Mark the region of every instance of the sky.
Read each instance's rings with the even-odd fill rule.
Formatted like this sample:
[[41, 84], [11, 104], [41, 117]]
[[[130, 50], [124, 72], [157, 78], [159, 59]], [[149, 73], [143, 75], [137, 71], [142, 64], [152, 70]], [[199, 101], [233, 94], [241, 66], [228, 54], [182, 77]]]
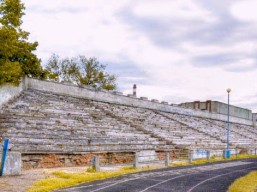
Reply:
[[132, 85], [137, 83], [137, 95], [172, 103], [179, 103], [200, 100], [215, 100], [227, 103], [227, 88], [231, 88], [230, 98], [231, 104], [250, 109], [257, 113], [257, 17], [256, 10], [257, 4], [256, 0], [143, 0], [53, 0], [22, 0], [26, 8], [22, 28], [30, 33], [29, 41], [38, 41], [39, 45], [36, 53], [42, 60], [42, 64], [46, 63], [50, 56], [54, 53], [64, 57], [70, 57], [81, 55], [88, 57], [95, 57], [102, 63], [107, 65], [107, 71], [117, 75], [118, 90], [126, 94], [132, 93]]

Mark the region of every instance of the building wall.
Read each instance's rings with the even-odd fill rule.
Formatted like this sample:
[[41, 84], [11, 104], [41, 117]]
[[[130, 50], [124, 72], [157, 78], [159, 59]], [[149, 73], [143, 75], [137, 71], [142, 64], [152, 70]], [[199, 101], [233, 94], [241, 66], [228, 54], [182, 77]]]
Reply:
[[253, 118], [253, 122], [254, 126], [257, 126], [257, 113], [254, 113], [252, 114]]
[[[230, 106], [230, 115], [233, 116], [242, 118], [252, 120], [252, 114], [251, 110], [246, 109], [238, 107], [231, 105]], [[215, 101], [211, 103], [213, 104], [212, 105], [215, 110], [211, 111], [214, 112], [222, 114], [226, 114], [224, 115], [228, 114], [228, 106], [227, 104]]]
[[[228, 114], [228, 106], [227, 104], [216, 101], [212, 101], [208, 100], [210, 101], [202, 102], [198, 101], [185, 103], [180, 104], [179, 106], [192, 109], [197, 109], [208, 112], [221, 114], [226, 115]], [[251, 110], [242, 108], [236, 106], [230, 105], [230, 116], [238, 117], [241, 118], [249, 120], [252, 120], [252, 114]]]

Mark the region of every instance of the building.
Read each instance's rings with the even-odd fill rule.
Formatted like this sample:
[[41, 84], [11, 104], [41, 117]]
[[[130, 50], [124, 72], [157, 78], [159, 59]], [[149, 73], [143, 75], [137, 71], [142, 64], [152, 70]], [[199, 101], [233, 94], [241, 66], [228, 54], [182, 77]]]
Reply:
[[257, 113], [253, 113], [252, 115], [253, 119], [253, 123], [255, 127], [257, 124]]
[[[223, 103], [221, 102], [208, 100], [203, 102], [199, 101], [189, 102], [179, 104], [180, 107], [195, 109], [206, 111], [213, 113], [216, 113], [226, 115], [228, 112], [228, 105], [225, 103]], [[230, 106], [230, 115], [232, 116], [241, 118], [249, 120], [253, 120], [253, 115], [251, 110], [235, 106], [231, 105]], [[256, 113], [254, 117], [257, 118], [257, 114]]]

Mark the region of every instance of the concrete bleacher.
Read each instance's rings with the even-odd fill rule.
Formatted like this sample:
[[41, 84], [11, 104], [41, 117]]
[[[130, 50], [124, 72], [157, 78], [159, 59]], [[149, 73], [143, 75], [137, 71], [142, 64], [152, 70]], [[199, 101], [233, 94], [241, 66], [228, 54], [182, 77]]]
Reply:
[[[175, 148], [200, 149], [218, 149], [225, 148], [226, 144], [226, 122], [174, 113], [167, 113], [136, 107], [108, 103], [55, 94], [48, 92], [29, 89], [22, 92], [19, 98], [5, 108], [3, 114], [0, 114], [1, 136], [10, 138], [13, 150], [25, 152], [46, 152], [50, 150], [53, 152], [67, 152], [74, 151], [78, 152], [97, 151], [117, 151], [156, 150], [165, 150]], [[250, 126], [241, 124], [231, 123], [230, 130], [230, 145], [234, 148], [248, 148], [256, 145], [257, 131]]]
[[[206, 134], [207, 135], [212, 136], [225, 143], [227, 138], [226, 139], [227, 127], [227, 122], [214, 120], [210, 119], [202, 118], [192, 116], [180, 115], [182, 114], [163, 113], [163, 115], [170, 117], [170, 118], [183, 123]], [[230, 123], [230, 130], [229, 137], [230, 147], [235, 148], [249, 148], [256, 145], [257, 143], [256, 137], [257, 135], [252, 133], [253, 127], [245, 125], [236, 124], [234, 123]]]
[[113, 114], [117, 118], [121, 118], [127, 123], [134, 122], [132, 123], [140, 126], [151, 134], [159, 137], [160, 138], [171, 143], [180, 148], [197, 149], [206, 148], [204, 149], [211, 148], [221, 148], [226, 145], [220, 140], [216, 138], [206, 134], [180, 122], [167, 117], [152, 110], [126, 106], [111, 104], [113, 105], [106, 105], [98, 106], [103, 110]]
[[[77, 87], [31, 79], [28, 79], [26, 85], [18, 87], [16, 96], [14, 93], [5, 95], [15, 95], [8, 104], [4, 98], [4, 106], [0, 99], [0, 133], [1, 139], [6, 138], [10, 139], [11, 150], [20, 152], [24, 154], [60, 154], [111, 153], [125, 152], [132, 153], [142, 151], [169, 151], [177, 148], [182, 149], [194, 150], [213, 149], [226, 149], [226, 132], [227, 124], [224, 116], [185, 109], [181, 109], [167, 104], [163, 104], [126, 96], [86, 89]], [[257, 145], [257, 129], [251, 125], [251, 121], [235, 118], [231, 118], [230, 129], [230, 148], [239, 148], [244, 149], [255, 148]]]
[[148, 149], [152, 149], [173, 148], [173, 146], [166, 145], [166, 142], [157, 139], [127, 124], [107, 115], [99, 109], [95, 108], [94, 104], [91, 100], [86, 100], [65, 96], [61, 96], [45, 92], [33, 90], [25, 90], [16, 101], [4, 109], [4, 114], [0, 115], [0, 121], [2, 137], [9, 138], [12, 146], [12, 150], [24, 152], [45, 152], [49, 151], [56, 152], [67, 152], [74, 151], [78, 152], [97, 151], [122, 151], [127, 150], [132, 151]]

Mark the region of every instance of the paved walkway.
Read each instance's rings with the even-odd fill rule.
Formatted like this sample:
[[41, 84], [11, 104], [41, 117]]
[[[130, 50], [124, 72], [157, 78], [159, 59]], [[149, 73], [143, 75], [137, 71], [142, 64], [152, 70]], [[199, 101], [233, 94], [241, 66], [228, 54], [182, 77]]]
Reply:
[[211, 192], [223, 192], [227, 191], [228, 187], [235, 179], [244, 175], [253, 170], [257, 170], [257, 161], [255, 158], [254, 160], [232, 161], [234, 162], [219, 163], [197, 166], [186, 167], [180, 168], [168, 168], [160, 170], [151, 171], [121, 176], [121, 177], [110, 179], [83, 184], [73, 187], [66, 189], [58, 190], [58, 192], [167, 192]]

